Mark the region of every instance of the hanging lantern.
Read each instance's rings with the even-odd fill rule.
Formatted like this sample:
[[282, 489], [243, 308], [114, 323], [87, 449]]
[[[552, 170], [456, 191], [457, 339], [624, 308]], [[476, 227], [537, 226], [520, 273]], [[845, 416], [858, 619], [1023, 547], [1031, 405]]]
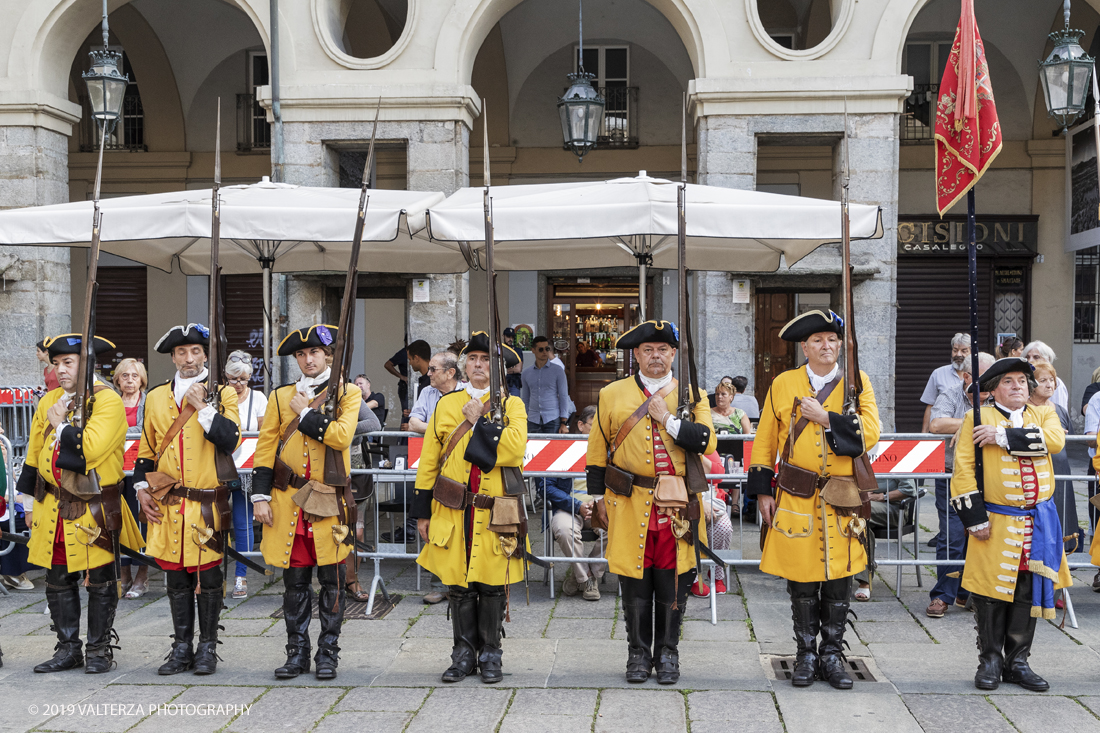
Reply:
[[579, 71], [568, 75], [572, 84], [557, 104], [562, 128], [564, 145], [581, 159], [596, 146], [598, 134], [602, 124], [605, 105], [605, 100], [590, 83], [594, 75], [585, 73], [582, 66]]
[[1066, 0], [1064, 7], [1065, 27], [1063, 31], [1052, 33], [1049, 37], [1054, 44], [1054, 48], [1046, 60], [1039, 62], [1041, 83], [1048, 113], [1060, 120], [1063, 128], [1067, 128], [1084, 110], [1091, 83], [1094, 64], [1094, 59], [1087, 55], [1078, 42], [1085, 32], [1069, 28], [1069, 0]]
[[109, 50], [106, 46], [101, 50], [90, 51], [91, 61], [91, 70], [82, 75], [87, 86], [92, 114], [101, 127], [105, 126], [109, 134], [120, 117], [126, 90], [129, 81], [128, 76], [121, 73], [122, 53]]

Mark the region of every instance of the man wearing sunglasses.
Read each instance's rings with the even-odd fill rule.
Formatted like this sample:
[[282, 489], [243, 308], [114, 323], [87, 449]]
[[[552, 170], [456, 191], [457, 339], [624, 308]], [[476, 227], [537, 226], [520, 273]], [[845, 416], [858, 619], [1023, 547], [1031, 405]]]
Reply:
[[533, 341], [534, 365], [523, 370], [521, 397], [528, 411], [528, 434], [553, 433], [568, 433], [567, 423], [571, 410], [566, 374], [563, 370], [549, 363], [552, 352], [548, 339], [544, 336], [537, 336]]
[[430, 386], [421, 391], [413, 408], [410, 413], [409, 424], [409, 429], [422, 434], [427, 431], [429, 421], [437, 403], [443, 395], [455, 391], [458, 385], [457, 372], [457, 359], [454, 354], [448, 351], [440, 351], [431, 357], [427, 371], [430, 382]]

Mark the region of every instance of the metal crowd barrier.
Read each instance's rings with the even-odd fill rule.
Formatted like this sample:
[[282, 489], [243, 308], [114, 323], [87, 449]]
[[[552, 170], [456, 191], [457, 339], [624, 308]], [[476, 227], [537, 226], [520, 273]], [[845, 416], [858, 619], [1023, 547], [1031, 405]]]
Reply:
[[14, 449], [12, 460], [17, 465], [21, 465], [25, 457], [29, 434], [34, 412], [39, 394], [37, 388], [14, 386], [0, 386], [0, 426]]
[[[5, 484], [0, 487], [0, 496], [6, 500], [6, 518], [0, 521], [0, 529], [12, 534], [16, 533], [16, 517], [15, 488], [16, 482], [13, 471], [14, 464], [12, 442], [4, 435], [0, 435], [0, 460], [4, 461], [5, 475]], [[15, 548], [15, 543], [8, 542], [6, 547], [0, 551], [0, 557], [10, 554]], [[9, 593], [4, 585], [0, 582], [0, 593], [7, 596]]]
[[[407, 510], [417, 470], [407, 467], [352, 469], [351, 475], [371, 475], [375, 477], [374, 491], [367, 501], [372, 505], [374, 551], [358, 550], [358, 557], [374, 564], [367, 613], [373, 610], [375, 594], [380, 591], [385, 599], [389, 597], [382, 571], [382, 562], [416, 560], [422, 547], [417, 532], [397, 543], [394, 535], [399, 527], [405, 536]], [[887, 493], [886, 553], [875, 553], [878, 566], [897, 567], [894, 594], [900, 596], [903, 567], [915, 567], [918, 587], [923, 587], [922, 567], [965, 566], [965, 558], [938, 559], [921, 555], [919, 542], [921, 498], [934, 488], [918, 489], [918, 497], [902, 502], [902, 514], [912, 508], [912, 519], [904, 524], [912, 531], [894, 536], [895, 519]], [[550, 596], [554, 599], [557, 564], [608, 564], [602, 552], [593, 557], [575, 557], [556, 554], [549, 521], [552, 510], [539, 487], [542, 478], [584, 479], [584, 473], [571, 471], [524, 471], [529, 485], [528, 499], [533, 508], [539, 508], [539, 527], [543, 535], [542, 553], [532, 550], [539, 558], [556, 565], [543, 574], [542, 582], [549, 584]], [[743, 465], [737, 472], [707, 473], [708, 480], [739, 483], [741, 511], [734, 517], [729, 515], [734, 529], [734, 540], [729, 548], [715, 549], [726, 567], [758, 567], [759, 558], [745, 556], [746, 541], [756, 546], [759, 535], [759, 517], [749, 523], [751, 530], [746, 540], [745, 499], [743, 491], [747, 474]], [[403, 496], [400, 521], [391, 520], [390, 542], [382, 543], [380, 505], [398, 495]], [[878, 479], [950, 480], [952, 474], [923, 472], [891, 473], [879, 472]], [[714, 562], [704, 556], [702, 573], [709, 574], [711, 621], [717, 623], [717, 598], [714, 582]], [[915, 440], [951, 440], [951, 435], [894, 433], [880, 435], [880, 441]], [[1069, 554], [1069, 568], [1076, 569], [1093, 566], [1086, 551]], [[365, 436], [373, 438], [421, 438], [421, 434], [398, 431], [375, 431]], [[1096, 475], [1057, 475], [1053, 478], [1060, 481], [1096, 483]], [[577, 440], [576, 435], [529, 435], [529, 440]], [[1067, 588], [1063, 593], [1071, 627], [1078, 627]], [[718, 435], [720, 445], [729, 441], [751, 441], [754, 436]], [[1094, 436], [1068, 435], [1067, 442], [1092, 443]], [[9, 463], [9, 502], [14, 499], [14, 477]], [[950, 547], [950, 522], [940, 528], [945, 534], [945, 544]], [[905, 541], [910, 534], [913, 538], [911, 555], [906, 557]], [[421, 590], [422, 568], [416, 566], [416, 589]], [[243, 554], [252, 557], [263, 557], [257, 549]], [[246, 431], [242, 437], [255, 438], [259, 433]], [[888, 557], [891, 542], [895, 543], [893, 557]], [[251, 469], [243, 468], [239, 473], [248, 474]], [[536, 519], [528, 522], [534, 530]], [[713, 490], [704, 495], [713, 499]], [[359, 521], [367, 525], [361, 512]]]

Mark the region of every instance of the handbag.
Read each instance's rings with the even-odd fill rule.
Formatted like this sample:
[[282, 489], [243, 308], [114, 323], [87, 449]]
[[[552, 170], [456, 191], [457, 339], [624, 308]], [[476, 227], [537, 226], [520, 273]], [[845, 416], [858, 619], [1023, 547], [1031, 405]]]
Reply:
[[684, 477], [671, 475], [658, 475], [657, 484], [654, 495], [654, 503], [659, 507], [665, 508], [686, 509], [689, 501], [688, 491]]
[[[788, 438], [779, 461], [776, 483], [779, 488], [787, 493], [800, 498], [809, 498], [813, 496], [818, 487], [819, 473], [793, 465], [788, 460], [794, 444], [798, 439], [809, 422], [805, 417], [795, 420], [800, 402], [800, 398], [795, 398], [792, 406], [791, 423], [793, 427], [789, 430]], [[840, 381], [840, 374], [822, 388], [817, 397], [822, 405]]]

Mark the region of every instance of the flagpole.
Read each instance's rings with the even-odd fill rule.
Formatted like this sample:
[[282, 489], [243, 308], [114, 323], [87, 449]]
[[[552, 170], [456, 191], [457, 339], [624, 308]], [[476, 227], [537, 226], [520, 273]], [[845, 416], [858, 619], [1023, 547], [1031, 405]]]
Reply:
[[[971, 357], [972, 385], [979, 385], [972, 390], [973, 416], [973, 425], [975, 429], [981, 424], [978, 331], [977, 261], [976, 235], [975, 193], [973, 185], [967, 193], [967, 203], [968, 207], [967, 218], [969, 283]], [[983, 450], [979, 448], [975, 450], [975, 470], [976, 488], [979, 494], [984, 496]]]

